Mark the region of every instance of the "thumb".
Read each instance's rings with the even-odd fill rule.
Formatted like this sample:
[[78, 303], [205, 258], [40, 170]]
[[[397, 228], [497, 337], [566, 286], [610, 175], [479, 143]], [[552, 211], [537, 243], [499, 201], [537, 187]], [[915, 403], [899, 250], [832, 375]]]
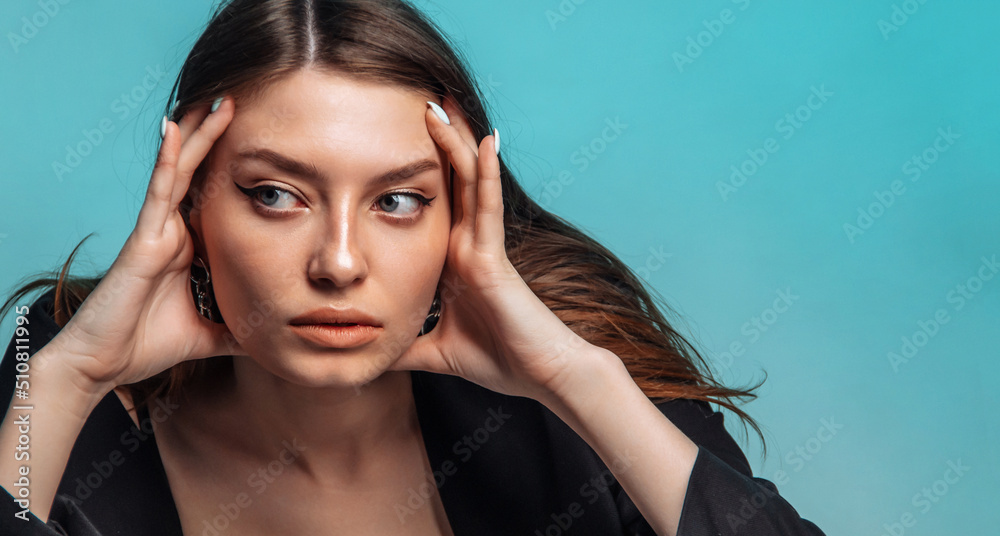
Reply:
[[206, 357], [210, 357], [226, 355], [239, 356], [247, 356], [249, 355], [229, 329], [225, 323], [216, 323], [207, 319], [202, 319], [208, 330], [211, 344]]
[[437, 344], [440, 334], [436, 331], [432, 330], [429, 334], [417, 337], [413, 344], [388, 368], [393, 371], [418, 370], [440, 373], [450, 373], [450, 369], [444, 359]]

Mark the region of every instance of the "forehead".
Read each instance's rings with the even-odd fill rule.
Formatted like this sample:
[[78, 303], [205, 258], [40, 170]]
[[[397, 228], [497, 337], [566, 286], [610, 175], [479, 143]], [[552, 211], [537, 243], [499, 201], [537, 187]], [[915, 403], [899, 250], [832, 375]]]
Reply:
[[266, 148], [313, 163], [318, 167], [349, 171], [353, 168], [368, 170], [374, 165], [381, 168], [409, 162], [423, 157], [437, 159], [437, 148], [427, 129], [425, 114], [430, 97], [400, 86], [358, 81], [342, 75], [310, 70], [301, 70], [271, 85], [257, 101], [242, 106], [238, 102], [234, 117], [219, 142], [223, 151], [231, 157], [248, 148]]

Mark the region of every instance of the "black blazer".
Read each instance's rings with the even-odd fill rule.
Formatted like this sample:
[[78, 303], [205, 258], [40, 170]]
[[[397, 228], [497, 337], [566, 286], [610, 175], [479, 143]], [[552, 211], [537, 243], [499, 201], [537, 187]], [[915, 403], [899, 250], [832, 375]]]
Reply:
[[[601, 459], [572, 429], [536, 400], [499, 394], [457, 377], [414, 370], [411, 375], [418, 416], [430, 463], [449, 521], [456, 535], [651, 535], [655, 534]], [[93, 536], [127, 535], [181, 536], [179, 519], [151, 427], [149, 411], [140, 412], [140, 427], [136, 426], [113, 391], [94, 408], [73, 447], [47, 523], [43, 523], [29, 511], [21, 514], [28, 522], [14, 516], [21, 511], [4, 482], [0, 496], [0, 535]], [[700, 446], [684, 501], [678, 536], [740, 535], [824, 535], [816, 525], [801, 518], [769, 480], [753, 477], [747, 459], [723, 425], [723, 415], [702, 401], [678, 399], [656, 405], [667, 418]], [[48, 291], [29, 308], [30, 350], [32, 355], [60, 331], [53, 319], [53, 290]], [[0, 365], [0, 403], [6, 415], [14, 392], [14, 344], [12, 340]], [[423, 507], [420, 490], [411, 491], [408, 503], [393, 506], [395, 514], [405, 521], [407, 509]]]

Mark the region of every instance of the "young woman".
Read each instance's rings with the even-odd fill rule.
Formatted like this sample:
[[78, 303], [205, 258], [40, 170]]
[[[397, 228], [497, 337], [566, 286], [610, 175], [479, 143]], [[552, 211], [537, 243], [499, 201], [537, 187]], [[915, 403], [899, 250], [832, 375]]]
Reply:
[[715, 383], [697, 353], [670, 327], [637, 277], [604, 247], [531, 201], [501, 160], [499, 131], [490, 128], [483, 102], [462, 62], [433, 24], [400, 0], [233, 0], [219, 9], [187, 58], [171, 96], [176, 103], [162, 123], [160, 151], [135, 228], [108, 272], [95, 279], [66, 278], [72, 253], [58, 279], [42, 279], [20, 289], [4, 307], [38, 287], [49, 290], [29, 308], [17, 308], [20, 328], [0, 367], [8, 409], [0, 426], [2, 534], [143, 535], [279, 534], [823, 534], [779, 496], [773, 483], [752, 476], [748, 462], [707, 402], [716, 402], [754, 423], [729, 400], [754, 395]]

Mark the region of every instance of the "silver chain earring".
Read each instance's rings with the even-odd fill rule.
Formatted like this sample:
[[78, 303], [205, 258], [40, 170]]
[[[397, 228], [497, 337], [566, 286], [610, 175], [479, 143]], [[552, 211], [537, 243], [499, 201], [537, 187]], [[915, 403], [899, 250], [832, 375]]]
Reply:
[[433, 300], [430, 311], [418, 335], [421, 336], [431, 331], [437, 323], [441, 313], [440, 289], [435, 294], [434, 300]]
[[200, 257], [196, 255], [193, 267], [201, 268], [205, 273], [204, 278], [196, 278], [193, 274], [190, 278], [194, 285], [194, 292], [198, 309], [200, 315], [214, 322], [215, 320], [212, 309], [214, 303], [211, 285], [211, 276], [207, 265]]

